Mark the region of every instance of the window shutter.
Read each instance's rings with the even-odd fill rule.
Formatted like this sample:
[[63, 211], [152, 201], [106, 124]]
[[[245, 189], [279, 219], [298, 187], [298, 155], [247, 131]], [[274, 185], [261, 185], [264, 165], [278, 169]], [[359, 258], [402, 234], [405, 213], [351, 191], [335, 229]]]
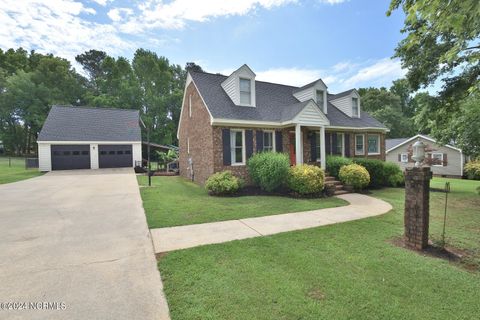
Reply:
[[336, 133], [332, 133], [332, 144], [331, 149], [332, 147], [332, 153], [333, 155], [337, 155], [338, 154], [337, 151], [337, 147], [336, 149], [337, 143], [337, 135]]
[[277, 131], [275, 132], [276, 146], [276, 152], [283, 152], [283, 142], [282, 131]]
[[245, 133], [245, 138], [246, 154], [246, 158], [247, 160], [252, 156], [253, 152], [253, 130], [246, 130]]
[[325, 142], [326, 154], [329, 155], [331, 154], [331, 134], [327, 132], [325, 134]]
[[443, 156], [443, 166], [447, 166], [448, 165], [447, 154], [448, 153], [444, 153]]
[[230, 136], [230, 129], [222, 129], [222, 134], [223, 154], [223, 164], [226, 165], [231, 165], [231, 155]]
[[316, 133], [314, 131], [310, 131], [311, 135], [310, 141], [311, 145], [311, 161], [314, 162], [317, 160], [316, 157], [317, 150], [316, 143]]
[[401, 162], [401, 154], [398, 154], [398, 162]]
[[261, 130], [256, 130], [256, 151], [259, 152], [263, 151], [263, 131]]
[[344, 135], [344, 140], [345, 147], [344, 145], [345, 151], [345, 155], [346, 157], [350, 157], [350, 134], [346, 133]]

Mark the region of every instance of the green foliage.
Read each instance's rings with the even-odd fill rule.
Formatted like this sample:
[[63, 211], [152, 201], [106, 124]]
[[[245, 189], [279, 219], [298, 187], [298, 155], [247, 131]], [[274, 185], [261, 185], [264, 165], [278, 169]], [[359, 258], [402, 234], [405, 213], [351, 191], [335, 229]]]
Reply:
[[339, 176], [340, 167], [351, 164], [354, 162], [349, 158], [347, 158], [339, 156], [327, 156], [326, 159], [326, 170], [330, 175], [335, 177], [336, 178], [340, 177]]
[[156, 151], [159, 163], [163, 165], [167, 165], [168, 163], [178, 159], [178, 154], [175, 150], [171, 149], [167, 151], [169, 152], [164, 152]]
[[325, 175], [323, 170], [317, 166], [309, 165], [304, 164], [291, 167], [289, 172], [288, 181], [288, 185], [290, 189], [298, 193], [303, 194], [314, 194], [319, 193], [323, 190], [324, 184]]
[[261, 152], [252, 156], [247, 163], [249, 173], [254, 183], [264, 190], [271, 192], [280, 187], [286, 182], [290, 166], [288, 154], [271, 152]]
[[467, 163], [464, 168], [464, 171], [467, 176], [468, 179], [475, 180], [480, 180], [480, 160], [475, 160], [477, 161], [472, 161]]
[[354, 158], [354, 162], [364, 167], [368, 171], [370, 176], [370, 180], [369, 187], [378, 188], [386, 185], [384, 173], [384, 168], [385, 162], [380, 160], [363, 158]]
[[356, 190], [361, 190], [369, 184], [370, 180], [370, 175], [368, 171], [363, 166], [356, 164], [349, 164], [351, 165], [342, 166], [339, 173], [339, 177], [342, 182], [347, 185], [351, 185]]
[[205, 187], [209, 192], [210, 194], [215, 195], [227, 195], [236, 193], [240, 189], [242, 184], [239, 178], [234, 176], [231, 171], [227, 170], [225, 171], [219, 172], [212, 175], [208, 178], [206, 182]]
[[396, 187], [404, 185], [404, 175], [402, 171], [398, 165], [394, 163], [388, 162], [384, 162], [383, 167], [383, 175], [384, 179], [383, 186], [390, 187]]

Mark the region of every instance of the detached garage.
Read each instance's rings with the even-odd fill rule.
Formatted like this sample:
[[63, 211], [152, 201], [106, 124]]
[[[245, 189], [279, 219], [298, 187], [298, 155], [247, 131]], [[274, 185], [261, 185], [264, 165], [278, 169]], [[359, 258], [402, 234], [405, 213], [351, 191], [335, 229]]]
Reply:
[[60, 106], [53, 106], [37, 139], [40, 171], [107, 168], [134, 167], [136, 162], [142, 161], [141, 134], [139, 123], [139, 112], [135, 110], [120, 109]]

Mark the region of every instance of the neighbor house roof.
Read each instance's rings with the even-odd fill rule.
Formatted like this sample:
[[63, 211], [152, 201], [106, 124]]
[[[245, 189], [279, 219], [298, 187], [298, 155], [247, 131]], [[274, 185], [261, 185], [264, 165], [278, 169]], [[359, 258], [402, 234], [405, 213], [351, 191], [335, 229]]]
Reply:
[[[221, 84], [227, 77], [223, 75], [200, 72], [190, 72], [191, 77], [198, 89], [211, 115], [215, 119], [225, 119], [234, 120], [257, 121], [281, 122], [293, 119], [309, 101], [301, 102], [294, 97], [294, 92], [298, 91], [298, 87], [291, 86], [259, 81], [255, 81], [256, 103], [256, 107], [244, 107], [235, 105], [221, 86]], [[327, 107], [327, 117], [330, 122], [330, 126], [363, 128], [364, 127], [386, 129], [384, 125], [372, 117], [367, 112], [361, 111], [361, 118], [352, 118], [341, 111], [332, 104], [328, 102]], [[330, 94], [328, 100], [333, 98]]]
[[[433, 138], [427, 135], [420, 134], [414, 135], [416, 136], [405, 138], [387, 139], [385, 140], [386, 146], [386, 151], [387, 153], [392, 150], [396, 148], [409, 142], [413, 142], [413, 140], [420, 138], [422, 138], [429, 141], [433, 143], [437, 143], [437, 141]], [[455, 150], [459, 152], [462, 152], [462, 150], [450, 144], [446, 144], [445, 147]]]
[[141, 141], [141, 132], [139, 124], [139, 111], [126, 109], [100, 108], [61, 106], [53, 106], [50, 111], [37, 140], [38, 141]]

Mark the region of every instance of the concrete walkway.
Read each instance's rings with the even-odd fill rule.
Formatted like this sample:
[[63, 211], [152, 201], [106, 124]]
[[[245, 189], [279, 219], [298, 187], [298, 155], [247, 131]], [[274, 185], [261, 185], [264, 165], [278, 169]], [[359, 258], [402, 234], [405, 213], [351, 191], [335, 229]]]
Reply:
[[356, 194], [345, 194], [337, 197], [350, 202], [347, 206], [309, 211], [235, 220], [200, 224], [165, 228], [151, 229], [155, 252], [158, 253], [204, 245], [269, 235], [290, 231], [299, 230], [360, 219], [384, 214], [392, 209], [391, 205], [384, 201], [366, 195]]
[[[0, 310], [0, 319], [169, 319], [168, 307], [162, 289], [162, 284], [157, 266], [135, 175], [132, 169], [103, 169], [99, 170], [81, 170], [52, 172], [37, 178], [0, 186], [0, 299], [3, 306]], [[14, 308], [23, 310], [6, 310], [5, 302], [28, 303]], [[45, 307], [44, 302], [53, 304]], [[52, 307], [56, 310], [45, 310]], [[32, 307], [29, 302], [36, 303]]]

